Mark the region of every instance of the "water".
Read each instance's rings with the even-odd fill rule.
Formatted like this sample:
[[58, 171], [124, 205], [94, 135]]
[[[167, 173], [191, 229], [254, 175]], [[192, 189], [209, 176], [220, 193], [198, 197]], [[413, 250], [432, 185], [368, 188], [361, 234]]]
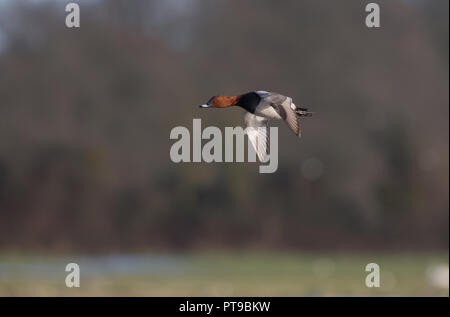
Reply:
[[17, 259], [13, 258], [0, 258], [0, 281], [15, 280], [23, 278], [60, 278], [61, 275], [66, 275], [65, 268], [68, 263], [78, 263], [83, 276], [97, 276], [95, 277], [110, 275], [120, 276], [135, 275], [160, 275], [180, 273], [186, 269], [186, 260], [179, 256], [159, 255], [147, 255], [127, 254], [125, 255], [87, 256], [71, 257], [55, 257], [51, 256], [43, 258], [39, 257], [30, 257]]

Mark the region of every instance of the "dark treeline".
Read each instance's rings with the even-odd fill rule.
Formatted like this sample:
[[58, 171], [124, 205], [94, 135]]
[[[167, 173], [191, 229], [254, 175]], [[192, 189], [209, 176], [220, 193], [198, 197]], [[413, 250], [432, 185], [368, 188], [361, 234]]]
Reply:
[[[61, 2], [6, 1], [0, 4], [0, 248], [11, 250], [132, 250], [215, 248], [311, 249], [382, 249], [423, 250], [448, 248], [449, 190], [448, 1], [380, 1], [382, 28], [369, 30], [365, 25], [364, 1], [113, 1], [81, 1], [81, 28], [66, 29], [64, 6]], [[279, 168], [275, 174], [258, 174], [258, 164], [191, 163], [175, 164], [169, 158], [171, 128], [182, 125], [192, 129], [192, 118], [202, 118], [202, 125], [231, 126], [242, 125], [242, 110], [198, 109], [213, 94], [235, 94], [255, 89], [275, 91], [292, 96], [297, 103], [306, 105], [317, 114], [303, 123], [303, 138], [298, 140], [280, 123]]]

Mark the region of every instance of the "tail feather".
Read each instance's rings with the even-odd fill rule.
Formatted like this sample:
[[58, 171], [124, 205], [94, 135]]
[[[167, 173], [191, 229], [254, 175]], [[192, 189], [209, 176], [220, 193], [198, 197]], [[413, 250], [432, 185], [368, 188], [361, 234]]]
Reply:
[[295, 109], [297, 115], [301, 117], [303, 116], [306, 117], [310, 117], [315, 113], [313, 112], [309, 112], [307, 108], [303, 108], [297, 107], [296, 110]]

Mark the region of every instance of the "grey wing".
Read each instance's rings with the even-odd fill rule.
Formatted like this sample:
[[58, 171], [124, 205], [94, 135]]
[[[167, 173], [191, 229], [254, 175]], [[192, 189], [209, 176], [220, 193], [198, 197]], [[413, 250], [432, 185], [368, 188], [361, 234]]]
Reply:
[[300, 137], [301, 135], [300, 127], [299, 122], [297, 115], [295, 111], [296, 107], [292, 101], [292, 98], [280, 94], [272, 93], [268, 93], [263, 99], [268, 102], [280, 115], [282, 118], [296, 135]]
[[278, 104], [282, 104], [288, 100], [288, 99], [290, 100], [292, 99], [288, 97], [277, 93], [269, 92], [264, 95], [262, 95], [263, 99], [269, 103]]
[[269, 131], [270, 131], [267, 119], [247, 112], [244, 117], [244, 121], [246, 126], [246, 131], [248, 138], [256, 152], [260, 161], [264, 162], [269, 152], [270, 135]]

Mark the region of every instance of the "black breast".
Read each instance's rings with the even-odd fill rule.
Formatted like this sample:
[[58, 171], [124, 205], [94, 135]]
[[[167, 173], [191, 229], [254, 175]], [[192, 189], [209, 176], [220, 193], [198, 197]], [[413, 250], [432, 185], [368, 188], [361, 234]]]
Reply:
[[237, 105], [243, 108], [249, 112], [254, 113], [256, 108], [260, 102], [261, 98], [257, 93], [253, 92], [248, 92], [250, 93], [243, 94], [239, 99]]

